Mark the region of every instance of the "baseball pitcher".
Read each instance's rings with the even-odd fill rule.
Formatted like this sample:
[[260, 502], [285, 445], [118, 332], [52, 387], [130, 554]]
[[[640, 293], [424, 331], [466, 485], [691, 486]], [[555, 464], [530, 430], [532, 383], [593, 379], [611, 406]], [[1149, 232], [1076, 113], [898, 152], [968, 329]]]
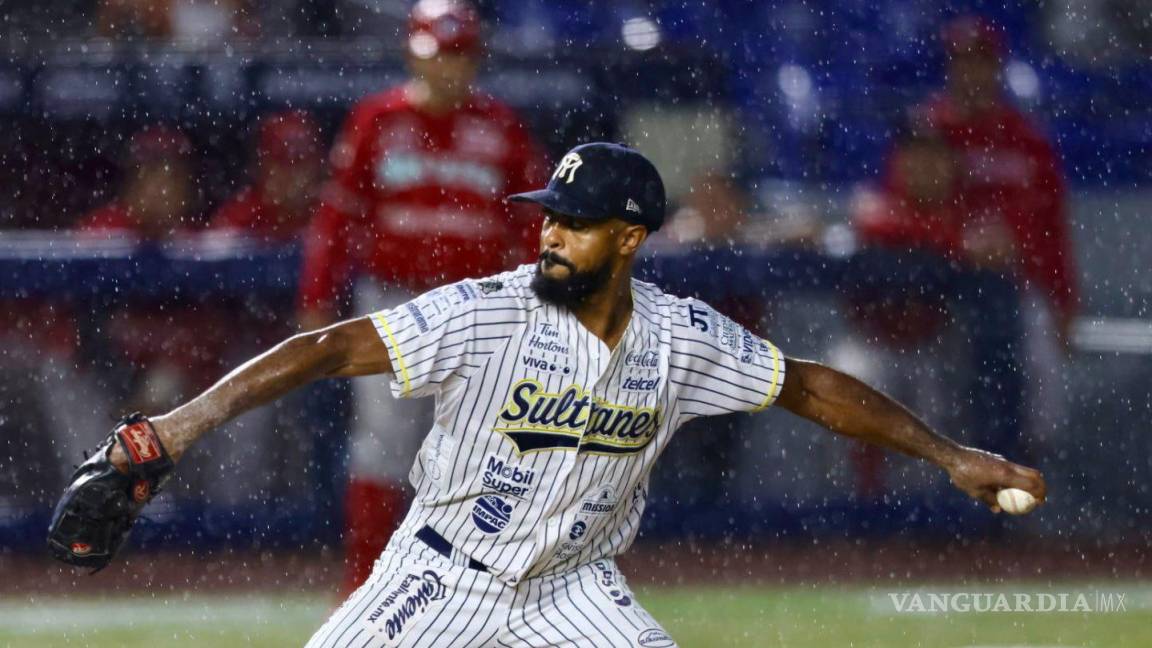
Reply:
[[309, 648], [354, 646], [517, 647], [579, 646], [666, 647], [676, 644], [636, 600], [613, 560], [632, 543], [641, 520], [651, 468], [680, 425], [696, 417], [765, 409], [774, 403], [841, 434], [929, 460], [945, 470], [959, 489], [996, 510], [996, 491], [1015, 486], [1043, 499], [1046, 487], [1040, 472], [943, 438], [895, 402], [848, 376], [813, 362], [796, 360], [698, 300], [678, 298], [630, 277], [637, 251], [665, 217], [665, 193], [659, 173], [642, 154], [617, 144], [591, 143], [574, 148], [559, 162], [546, 188], [510, 197], [543, 208], [539, 262], [505, 273], [439, 287], [405, 304], [293, 337], [238, 368], [200, 396], [163, 416], [128, 419], [80, 472], [59, 506], [49, 542], [63, 561], [99, 567], [109, 561], [137, 513], [197, 438], [235, 416], [309, 382], [327, 377], [387, 374], [396, 398], [435, 397], [435, 418], [409, 475], [417, 494], [412, 507], [368, 578], [312, 637]]

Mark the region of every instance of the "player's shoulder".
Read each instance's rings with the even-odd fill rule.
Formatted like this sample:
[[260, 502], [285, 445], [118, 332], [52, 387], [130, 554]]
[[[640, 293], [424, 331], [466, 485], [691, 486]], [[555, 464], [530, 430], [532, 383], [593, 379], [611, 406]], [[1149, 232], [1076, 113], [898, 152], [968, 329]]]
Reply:
[[356, 102], [352, 109], [352, 115], [364, 118], [384, 116], [390, 113], [407, 111], [411, 109], [402, 86], [396, 86], [367, 95]]
[[534, 297], [530, 284], [534, 270], [534, 265], [524, 265], [512, 270], [489, 276], [462, 280], [456, 284], [461, 294], [467, 294], [469, 299], [484, 304], [486, 308], [495, 309], [503, 307], [514, 309], [526, 309]]
[[403, 306], [404, 310], [417, 319], [417, 323], [423, 331], [429, 329], [432, 321], [453, 319], [459, 317], [470, 317], [477, 324], [490, 324], [494, 323], [511, 324], [526, 319], [527, 305], [523, 295], [521, 276], [516, 271], [512, 271], [484, 277], [468, 278], [439, 286], [422, 294]]
[[469, 108], [474, 111], [488, 114], [492, 116], [514, 116], [514, 110], [507, 104], [493, 95], [483, 91], [474, 90], [468, 102]]
[[713, 337], [724, 327], [723, 322], [727, 318], [710, 305], [694, 297], [685, 297], [665, 292], [654, 284], [635, 279], [631, 285], [637, 311], [661, 322], [661, 327], [671, 329], [673, 338], [690, 339]]
[[637, 307], [647, 310], [663, 319], [667, 317], [677, 298], [675, 295], [668, 294], [656, 285], [633, 277], [631, 285], [633, 297]]
[[672, 328], [682, 330], [692, 330], [700, 332], [710, 332], [714, 327], [715, 321], [723, 315], [709, 304], [697, 298], [674, 295], [662, 293], [667, 305], [666, 309], [670, 312]]
[[1052, 154], [1052, 146], [1051, 141], [1043, 125], [1032, 116], [1014, 105], [1006, 105], [1008, 128], [1013, 132], [1020, 143], [1030, 148], [1036, 153], [1045, 154]]
[[496, 123], [505, 128], [519, 127], [523, 122], [516, 110], [501, 100], [487, 93], [475, 91], [469, 103], [469, 111], [473, 114]]

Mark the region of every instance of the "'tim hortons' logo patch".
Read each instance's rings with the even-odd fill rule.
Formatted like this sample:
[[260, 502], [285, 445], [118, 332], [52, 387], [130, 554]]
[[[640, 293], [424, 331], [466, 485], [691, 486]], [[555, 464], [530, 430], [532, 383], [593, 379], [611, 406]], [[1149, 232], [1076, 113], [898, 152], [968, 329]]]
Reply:
[[578, 386], [572, 385], [558, 393], [545, 392], [542, 383], [526, 378], [513, 385], [507, 401], [500, 411], [493, 430], [502, 434], [515, 445], [518, 453], [558, 449], [601, 454], [631, 454], [643, 450], [655, 436], [659, 426], [659, 411], [651, 408], [635, 408], [607, 402], [590, 395]]

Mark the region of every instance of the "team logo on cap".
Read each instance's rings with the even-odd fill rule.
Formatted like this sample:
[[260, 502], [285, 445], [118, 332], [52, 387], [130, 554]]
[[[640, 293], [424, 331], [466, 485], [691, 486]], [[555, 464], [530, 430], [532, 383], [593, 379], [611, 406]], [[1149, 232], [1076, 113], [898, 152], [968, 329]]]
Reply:
[[563, 157], [552, 177], [553, 181], [558, 178], [565, 179], [568, 184], [573, 183], [575, 172], [583, 163], [582, 159], [579, 154], [569, 152]]

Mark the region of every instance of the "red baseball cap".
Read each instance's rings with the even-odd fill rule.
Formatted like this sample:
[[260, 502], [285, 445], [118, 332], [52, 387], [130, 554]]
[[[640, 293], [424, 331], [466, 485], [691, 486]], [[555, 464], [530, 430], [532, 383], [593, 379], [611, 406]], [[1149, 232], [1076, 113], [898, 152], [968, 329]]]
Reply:
[[266, 117], [261, 121], [257, 143], [257, 156], [259, 161], [286, 163], [318, 158], [322, 155], [319, 129], [310, 114], [304, 111], [297, 110], [273, 114]]
[[942, 39], [948, 54], [952, 56], [967, 54], [988, 54], [1001, 59], [1007, 52], [1007, 45], [1003, 32], [983, 17], [975, 15], [967, 15], [958, 17], [948, 22], [941, 31]]
[[474, 7], [465, 0], [420, 0], [412, 9], [409, 24], [408, 50], [413, 56], [423, 59], [431, 58], [442, 52], [448, 52], [464, 54], [477, 54], [481, 49], [481, 25], [479, 16]]

